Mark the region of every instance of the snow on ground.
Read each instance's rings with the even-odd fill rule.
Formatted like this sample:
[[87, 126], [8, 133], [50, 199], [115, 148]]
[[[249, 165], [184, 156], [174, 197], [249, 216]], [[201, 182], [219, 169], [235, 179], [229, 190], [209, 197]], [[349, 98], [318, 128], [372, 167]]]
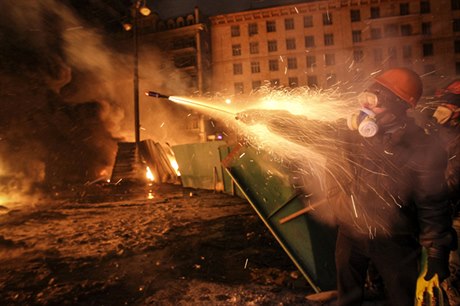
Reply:
[[311, 305], [304, 297], [313, 292], [284, 252], [246, 201], [237, 197], [205, 190], [194, 190], [174, 185], [162, 185], [149, 188], [93, 186], [91, 190], [82, 188], [62, 193], [29, 207], [25, 205], [15, 209], [4, 209], [0, 219], [0, 305]]

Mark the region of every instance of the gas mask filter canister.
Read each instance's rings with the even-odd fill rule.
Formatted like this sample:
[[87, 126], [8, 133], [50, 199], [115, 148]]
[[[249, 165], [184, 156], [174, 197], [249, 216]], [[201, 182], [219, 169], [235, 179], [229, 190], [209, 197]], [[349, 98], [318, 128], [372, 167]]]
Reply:
[[354, 113], [349, 116], [347, 120], [347, 125], [350, 130], [358, 130], [360, 135], [367, 138], [375, 136], [377, 133], [379, 128], [376, 122], [375, 118], [375, 114], [370, 109], [362, 108], [358, 113]]

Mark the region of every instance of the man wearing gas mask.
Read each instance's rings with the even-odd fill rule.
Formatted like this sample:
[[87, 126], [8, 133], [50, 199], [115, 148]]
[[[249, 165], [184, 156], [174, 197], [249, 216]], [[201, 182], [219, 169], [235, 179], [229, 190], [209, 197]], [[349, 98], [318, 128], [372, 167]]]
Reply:
[[[453, 225], [457, 233], [457, 239], [460, 235], [460, 78], [451, 82], [444, 88], [439, 91], [435, 96], [434, 102], [422, 109], [426, 111], [434, 110], [431, 114], [431, 120], [422, 119], [422, 125], [428, 133], [433, 135], [439, 138], [446, 149], [448, 154], [448, 164], [445, 174], [449, 192], [450, 201], [452, 205], [453, 217]], [[444, 284], [447, 290], [452, 305], [460, 305], [460, 250], [457, 248], [456, 252], [451, 252], [450, 257], [450, 269], [451, 275]]]
[[[271, 111], [249, 110], [238, 114], [236, 118], [247, 124], [264, 122], [270, 130], [293, 142], [307, 146], [314, 146], [318, 143], [330, 149], [324, 156], [336, 155], [330, 159], [330, 166], [325, 173], [330, 173], [325, 193], [335, 217], [338, 232], [335, 252], [337, 275], [338, 305], [360, 305], [363, 301], [364, 288], [368, 266], [371, 262], [382, 277], [390, 305], [413, 305], [419, 272], [420, 254], [422, 246], [426, 248], [428, 256], [428, 270], [424, 278], [431, 279], [435, 274], [442, 280], [449, 276], [448, 256], [455, 243], [455, 234], [453, 230], [444, 177], [447, 156], [435, 137], [425, 134], [405, 112], [415, 106], [422, 95], [422, 83], [420, 77], [410, 69], [396, 68], [387, 71], [376, 77], [371, 85], [357, 97], [361, 108], [347, 119], [331, 124], [313, 122], [306, 117], [296, 116], [287, 112], [277, 112], [275, 117]], [[317, 133], [310, 133], [299, 129], [314, 125]], [[326, 144], [324, 139], [326, 134], [332, 143]]]

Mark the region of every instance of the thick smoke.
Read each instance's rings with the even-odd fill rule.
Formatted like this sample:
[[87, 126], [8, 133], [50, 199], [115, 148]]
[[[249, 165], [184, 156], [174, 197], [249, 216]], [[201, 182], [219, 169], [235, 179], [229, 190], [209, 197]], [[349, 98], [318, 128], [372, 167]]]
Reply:
[[[7, 0], [2, 2], [0, 19], [0, 178], [9, 182], [13, 179], [22, 186], [31, 186], [41, 182], [49, 186], [88, 182], [109, 175], [114, 162], [118, 141], [133, 141], [134, 132], [133, 113], [133, 64], [131, 48], [123, 53], [111, 51], [103, 34], [91, 29], [75, 16], [69, 8], [54, 0], [18, 1]], [[166, 88], [170, 87], [179, 90], [183, 86], [174, 86], [174, 77], [159, 74], [159, 62], [165, 66], [164, 61], [157, 61], [152, 51], [145, 58], [142, 51], [140, 58], [145, 60], [145, 66], [140, 68], [141, 110], [145, 109], [142, 91], [150, 84], [166, 84], [165, 80], [169, 78]], [[155, 137], [156, 133], [144, 134], [142, 138]], [[141, 123], [147, 131], [156, 129]], [[160, 126], [160, 119], [154, 120], [143, 115]], [[5, 186], [0, 193], [10, 191]], [[168, 111], [157, 111], [164, 116]], [[151, 71], [153, 77], [142, 71]], [[142, 78], [148, 79], [148, 85]], [[168, 118], [161, 118], [164, 123]]]

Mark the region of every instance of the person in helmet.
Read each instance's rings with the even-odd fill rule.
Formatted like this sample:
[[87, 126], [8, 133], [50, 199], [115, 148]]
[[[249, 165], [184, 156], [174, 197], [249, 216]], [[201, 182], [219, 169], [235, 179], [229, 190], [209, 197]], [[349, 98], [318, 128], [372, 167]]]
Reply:
[[[432, 114], [432, 118], [436, 124], [429, 123], [425, 126], [429, 132], [439, 137], [447, 151], [448, 155], [448, 165], [445, 173], [447, 183], [449, 190], [449, 196], [453, 209], [454, 227], [457, 233], [457, 237], [460, 237], [460, 79], [455, 79], [437, 93], [435, 97], [434, 110]], [[458, 305], [460, 304], [460, 250], [457, 248], [456, 252], [451, 252], [450, 257], [450, 269], [451, 275], [447, 280], [446, 284], [450, 301]]]
[[[445, 152], [435, 137], [426, 134], [407, 114], [408, 109], [415, 107], [423, 92], [421, 78], [414, 71], [404, 68], [395, 68], [387, 71], [376, 77], [371, 85], [357, 97], [362, 109], [354, 115], [333, 125], [317, 122], [318, 127], [314, 129], [315, 133], [309, 133], [315, 123], [305, 117], [292, 115], [286, 111], [273, 116], [270, 111], [250, 110], [239, 113], [236, 118], [247, 124], [262, 122], [272, 131], [291, 141], [307, 146], [319, 145], [330, 150], [324, 154], [329, 157], [327, 173], [331, 173], [326, 194], [335, 217], [337, 228], [337, 235], [335, 255], [337, 275], [338, 305], [360, 305], [364, 298], [364, 288], [368, 266], [372, 263], [382, 278], [390, 304], [405, 306], [414, 304], [416, 284], [419, 273], [420, 253], [423, 245], [428, 251], [428, 270], [425, 277], [429, 281], [436, 273], [442, 281], [449, 275], [448, 257], [454, 238], [444, 176], [447, 159]], [[326, 144], [326, 139], [331, 139], [331, 144]]]
[[[447, 182], [451, 196], [458, 203], [460, 195], [460, 80], [455, 80], [448, 85], [444, 90], [442, 90], [437, 100], [438, 105], [433, 113], [433, 117], [440, 126], [439, 129], [439, 135], [448, 152], [449, 158], [448, 167], [446, 173]], [[458, 206], [456, 210], [460, 209]]]

